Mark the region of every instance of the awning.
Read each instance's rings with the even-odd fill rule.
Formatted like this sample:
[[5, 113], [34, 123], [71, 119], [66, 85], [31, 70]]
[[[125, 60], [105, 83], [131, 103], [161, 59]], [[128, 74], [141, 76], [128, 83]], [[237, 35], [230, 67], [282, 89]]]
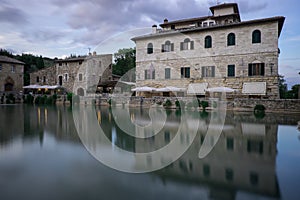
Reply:
[[244, 84], [243, 82], [243, 87], [242, 92], [243, 94], [254, 95], [266, 95], [266, 82], [245, 82]]
[[188, 86], [187, 94], [190, 95], [188, 94], [197, 95], [205, 95], [205, 92], [208, 86], [208, 83], [192, 83], [188, 85]]
[[55, 89], [62, 88], [62, 86], [56, 85], [51, 86], [49, 85], [30, 85], [22, 87], [25, 89]]
[[234, 92], [237, 90], [227, 87], [215, 87], [213, 88], [209, 88], [205, 91], [212, 92], [226, 92], [227, 93]]

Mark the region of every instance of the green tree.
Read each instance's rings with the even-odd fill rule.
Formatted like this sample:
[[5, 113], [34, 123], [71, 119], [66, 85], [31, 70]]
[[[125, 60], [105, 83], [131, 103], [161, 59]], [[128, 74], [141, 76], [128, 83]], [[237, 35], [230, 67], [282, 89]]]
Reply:
[[114, 74], [122, 76], [131, 69], [134, 68], [135, 68], [136, 64], [135, 65], [136, 57], [136, 52], [135, 48], [126, 48], [122, 49], [119, 49], [118, 52], [114, 54], [115, 62], [113, 65], [112, 71], [113, 73]]
[[286, 98], [287, 90], [287, 84], [285, 82], [284, 76], [280, 75], [279, 78], [279, 89], [280, 99], [284, 99]]

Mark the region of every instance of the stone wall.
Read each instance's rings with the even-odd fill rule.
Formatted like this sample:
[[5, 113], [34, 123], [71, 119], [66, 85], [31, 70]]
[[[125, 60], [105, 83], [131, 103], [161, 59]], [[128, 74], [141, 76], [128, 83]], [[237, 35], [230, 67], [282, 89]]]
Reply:
[[[136, 60], [136, 74], [137, 86], [141, 86], [148, 85], [150, 81], [154, 85], [185, 87], [192, 82], [207, 82], [214, 87], [219, 86], [232, 87], [235, 89], [241, 89], [243, 82], [248, 82], [267, 81], [267, 97], [273, 99], [279, 98], [278, 85], [278, 22], [266, 22], [252, 25], [225, 28], [219, 29], [212, 29], [183, 34], [179, 33], [173, 34], [163, 34], [156, 36], [140, 39], [136, 41], [136, 47], [137, 51]], [[265, 63], [265, 76], [248, 76], [248, 63]], [[215, 77], [202, 79], [202, 74], [201, 69], [206, 66], [215, 66]], [[183, 42], [186, 37], [194, 42], [194, 49], [180, 51], [180, 42]], [[261, 43], [256, 44], [252, 44], [252, 32], [257, 29], [261, 31]], [[170, 52], [161, 52], [162, 45], [167, 41], [174, 43], [174, 51]], [[236, 36], [236, 44], [233, 46], [227, 46], [227, 35], [233, 32]], [[145, 70], [155, 70], [155, 80], [145, 80]], [[190, 67], [190, 78], [181, 78], [181, 67]], [[204, 48], [204, 38], [209, 34], [212, 38], [212, 48]], [[227, 70], [228, 65], [235, 65], [235, 77], [228, 77]], [[154, 47], [154, 54], [147, 54], [147, 47], [148, 43], [152, 43]], [[171, 68], [171, 78], [166, 80], [165, 77], [165, 68]]]
[[54, 66], [46, 68], [45, 68], [32, 73], [30, 73], [30, 83], [31, 85], [35, 84], [44, 85], [55, 85], [57, 84], [56, 79], [56, 67]]
[[[5, 84], [7, 84], [8, 83], [13, 85], [13, 91], [18, 92], [23, 91], [23, 77], [24, 65], [11, 63], [2, 63], [2, 62], [0, 63], [2, 67], [0, 71], [0, 92], [3, 91], [5, 91]], [[12, 71], [12, 66], [14, 66], [14, 71]]]

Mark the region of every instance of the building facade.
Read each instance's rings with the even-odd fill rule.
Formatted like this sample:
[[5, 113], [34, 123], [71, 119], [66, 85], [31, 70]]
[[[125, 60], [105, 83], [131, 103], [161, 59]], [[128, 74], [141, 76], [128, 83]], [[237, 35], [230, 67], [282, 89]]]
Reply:
[[159, 29], [154, 24], [151, 34], [136, 37], [132, 39], [136, 44], [136, 78], [137, 86], [165, 87], [167, 86], [182, 87], [186, 89], [185, 95], [204, 95], [207, 88], [224, 87], [228, 87], [234, 89], [241, 95], [249, 97], [256, 97], [272, 99], [279, 98], [278, 78], [278, 57], [280, 52], [278, 46], [278, 41], [283, 25], [285, 17], [276, 17], [252, 20], [248, 21], [241, 21], [237, 3], [230, 3], [228, 4], [221, 4], [210, 8], [212, 15], [203, 17], [173, 21], [164, 20]]
[[94, 53], [87, 56], [83, 56], [72, 58], [55, 60], [55, 66], [44, 69], [38, 71], [30, 74], [30, 84], [47, 85], [57, 85], [63, 87], [68, 92], [72, 92], [77, 95], [84, 96], [90, 93], [95, 93], [99, 82], [107, 81], [112, 80], [112, 54], [102, 55], [97, 55], [95, 51]]
[[24, 66], [26, 64], [18, 60], [5, 56], [0, 56], [0, 92], [19, 92], [23, 90], [23, 82]]

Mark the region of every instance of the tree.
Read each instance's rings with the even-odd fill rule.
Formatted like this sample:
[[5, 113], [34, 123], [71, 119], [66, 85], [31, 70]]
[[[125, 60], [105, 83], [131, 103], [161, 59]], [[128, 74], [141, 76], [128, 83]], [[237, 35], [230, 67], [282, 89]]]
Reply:
[[135, 68], [136, 64], [135, 65], [136, 57], [136, 52], [135, 48], [125, 48], [123, 49], [119, 49], [117, 53], [114, 54], [115, 62], [113, 65], [112, 71], [113, 73], [114, 74], [122, 76], [131, 69]]
[[287, 84], [285, 82], [284, 76], [280, 75], [279, 78], [279, 89], [280, 99], [284, 99], [286, 98], [287, 88]]

